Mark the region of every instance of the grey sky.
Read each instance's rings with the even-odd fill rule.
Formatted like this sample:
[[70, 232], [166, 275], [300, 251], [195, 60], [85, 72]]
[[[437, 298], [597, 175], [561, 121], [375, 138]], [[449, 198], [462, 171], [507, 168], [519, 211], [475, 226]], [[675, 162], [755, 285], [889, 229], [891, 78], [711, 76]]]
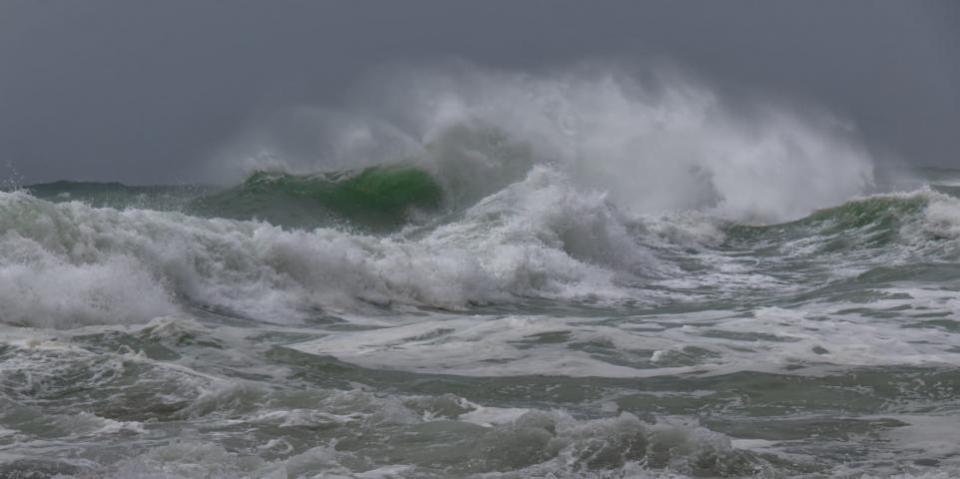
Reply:
[[[666, 58], [691, 68], [710, 81], [732, 88], [813, 102], [855, 122], [870, 143], [916, 163], [960, 167], [960, 2], [896, 1], [563, 1], [529, 0], [467, 1], [123, 0], [0, 0], [0, 165], [11, 162], [28, 183], [58, 179], [117, 180], [142, 183], [190, 181], [193, 169], [258, 116], [293, 105], [336, 105], [363, 73], [384, 63], [427, 62], [455, 57], [489, 67], [527, 69], [599, 58], [641, 62], [651, 58]], [[10, 173], [1, 165], [0, 178]]]

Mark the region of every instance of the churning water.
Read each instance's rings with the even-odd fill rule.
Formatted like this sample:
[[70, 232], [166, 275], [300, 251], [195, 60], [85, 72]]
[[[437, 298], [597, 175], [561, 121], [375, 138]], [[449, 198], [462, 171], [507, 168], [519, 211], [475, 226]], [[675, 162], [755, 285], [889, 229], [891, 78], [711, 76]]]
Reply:
[[616, 73], [537, 76], [471, 72], [410, 74], [391, 83], [403, 98], [373, 95], [351, 115], [303, 111], [324, 138], [322, 152], [280, 148], [268, 132], [255, 138], [259, 151], [238, 162], [259, 170], [230, 186], [153, 186], [59, 182], [0, 192], [0, 477], [234, 478], [669, 477], [955, 477], [960, 467], [960, 171], [921, 170], [884, 174], [842, 123], [772, 107], [735, 110], [705, 88], [682, 82], [647, 84]]

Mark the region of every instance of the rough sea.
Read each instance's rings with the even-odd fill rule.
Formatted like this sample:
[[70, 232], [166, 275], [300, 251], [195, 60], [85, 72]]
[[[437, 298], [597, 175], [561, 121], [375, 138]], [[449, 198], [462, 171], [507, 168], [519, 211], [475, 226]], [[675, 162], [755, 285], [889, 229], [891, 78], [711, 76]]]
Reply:
[[317, 122], [334, 142], [321, 166], [278, 150], [249, 156], [245, 175], [211, 185], [138, 186], [90, 181], [8, 186], [0, 195], [0, 478], [588, 478], [667, 477], [960, 478], [960, 170], [888, 166], [839, 122], [778, 107], [735, 110], [702, 86], [649, 87], [614, 76], [532, 77], [483, 74], [409, 85], [401, 102]]

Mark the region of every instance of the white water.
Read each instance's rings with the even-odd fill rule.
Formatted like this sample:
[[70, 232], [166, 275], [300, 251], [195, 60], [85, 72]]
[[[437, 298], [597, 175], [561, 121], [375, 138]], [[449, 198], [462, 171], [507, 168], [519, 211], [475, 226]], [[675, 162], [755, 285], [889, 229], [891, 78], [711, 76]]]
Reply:
[[[599, 65], [535, 75], [488, 70], [462, 65], [457, 67], [387, 72], [356, 94], [357, 103], [347, 111], [298, 109], [252, 130], [226, 151], [214, 170], [218, 179], [267, 167], [299, 172], [353, 168], [365, 164], [384, 164], [411, 157], [436, 172], [454, 195], [484, 196], [522, 177], [532, 164], [550, 164], [567, 175], [578, 187], [603, 192], [618, 208], [634, 213], [659, 213], [690, 209], [705, 210], [737, 221], [774, 222], [799, 218], [818, 208], [833, 206], [871, 189], [874, 181], [874, 163], [851, 127], [825, 113], [800, 113], [783, 104], [756, 101], [743, 104], [726, 102], [706, 86], [677, 74], [658, 72], [641, 77], [623, 69]], [[299, 138], [291, 130], [308, 132]]]
[[[292, 121], [317, 136], [293, 141], [266, 128], [249, 137], [259, 150], [241, 168], [271, 166], [302, 173], [408, 160], [432, 172], [448, 191], [449, 209], [392, 235], [373, 236], [332, 228], [288, 231], [265, 222], [210, 219], [138, 208], [94, 208], [78, 202], [53, 204], [20, 192], [0, 194], [0, 472], [13, 461], [42, 458], [99, 477], [446, 477], [672, 477], [798, 473], [797, 463], [819, 474], [876, 474], [934, 478], [957, 471], [954, 370], [960, 363], [956, 264], [960, 248], [960, 199], [929, 190], [873, 196], [874, 166], [849, 129], [825, 116], [794, 113], [783, 105], [730, 105], [703, 86], [671, 75], [642, 79], [611, 69], [528, 75], [465, 68], [392, 73], [360, 94], [363, 100], [347, 111], [300, 111]], [[852, 200], [918, 204], [916, 212], [892, 213], [889, 227], [873, 223], [835, 231], [830, 226], [856, 222], [859, 210], [762, 231], [731, 228], [734, 224], [783, 222]]]
[[[371, 305], [395, 308], [422, 306], [461, 309], [470, 304], [511, 303], [520, 297], [655, 305], [722, 284], [730, 295], [739, 290], [791, 288], [750, 266], [752, 260], [740, 260], [713, 253], [709, 247], [723, 237], [706, 216], [629, 217], [600, 194], [578, 190], [562, 175], [547, 167], [535, 167], [525, 179], [480, 201], [457, 220], [423, 233], [382, 237], [360, 235], [329, 229], [289, 232], [265, 223], [195, 218], [179, 214], [141, 210], [94, 209], [79, 203], [50, 204], [21, 193], [0, 193], [0, 246], [0, 316], [8, 323], [64, 328], [93, 323], [140, 322], [176, 312], [177, 297], [225, 308], [264, 322], [291, 322], [320, 312], [374, 311]], [[960, 235], [960, 208], [956, 199], [933, 193], [918, 193], [929, 202], [922, 217], [908, 221], [901, 244], [883, 253], [894, 264], [916, 257], [957, 252], [956, 243], [944, 240]], [[812, 236], [784, 244], [785, 259], [808, 256], [832, 238]], [[855, 275], [876, 262], [875, 254], [867, 251], [861, 267], [853, 253], [834, 265], [836, 277]], [[702, 263], [707, 269], [695, 274], [684, 273], [672, 262], [679, 258]], [[697, 254], [683, 253], [681, 248], [694, 248]], [[637, 288], [656, 284], [660, 289]]]

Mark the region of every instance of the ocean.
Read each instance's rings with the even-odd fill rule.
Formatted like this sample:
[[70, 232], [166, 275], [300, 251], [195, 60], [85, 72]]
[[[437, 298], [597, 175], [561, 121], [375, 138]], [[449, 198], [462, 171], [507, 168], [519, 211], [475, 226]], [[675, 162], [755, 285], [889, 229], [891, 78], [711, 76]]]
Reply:
[[266, 168], [224, 185], [145, 186], [69, 181], [6, 188], [0, 201], [0, 476], [31, 478], [494, 478], [755, 477], [945, 478], [960, 477], [960, 170], [882, 166], [851, 141], [823, 133], [819, 126], [773, 114], [747, 126], [707, 121], [671, 102], [643, 105], [642, 135], [615, 98], [602, 116], [581, 111], [574, 125], [559, 113], [549, 129], [526, 119], [504, 125], [474, 120], [437, 131], [416, 154], [347, 168], [300, 171]]

